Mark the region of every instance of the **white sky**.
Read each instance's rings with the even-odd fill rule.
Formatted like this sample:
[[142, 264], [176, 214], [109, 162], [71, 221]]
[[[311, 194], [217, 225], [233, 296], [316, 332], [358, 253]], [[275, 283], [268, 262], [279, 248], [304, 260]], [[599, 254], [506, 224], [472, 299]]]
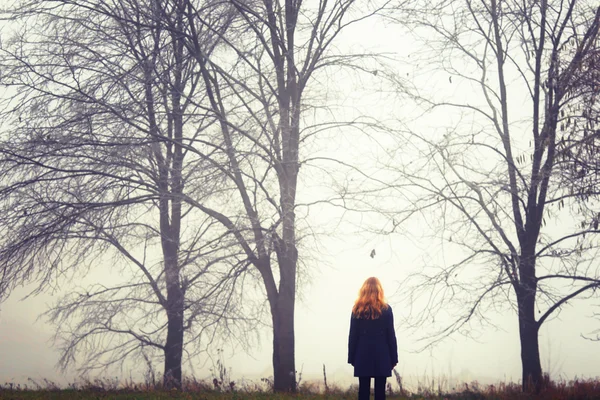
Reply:
[[[393, 294], [397, 282], [419, 266], [423, 252], [428, 251], [425, 244], [421, 250], [411, 242], [398, 238], [367, 239], [356, 237], [348, 237], [343, 240], [325, 239], [321, 244], [328, 254], [323, 265], [310, 265], [313, 272], [312, 284], [304, 288], [304, 301], [298, 303], [296, 321], [296, 368], [303, 371], [304, 379], [321, 380], [323, 363], [327, 368], [329, 381], [345, 386], [354, 382], [351, 367], [346, 364], [347, 340], [350, 310], [360, 284], [369, 276], [379, 276], [388, 294]], [[456, 336], [429, 352], [413, 353], [419, 347], [416, 336], [410, 336], [397, 319], [399, 354], [398, 371], [410, 382], [440, 380], [447, 382], [478, 380], [482, 382], [517, 381], [521, 373], [516, 315], [498, 316], [497, 325], [503, 329], [484, 331], [476, 342]], [[42, 321], [36, 321], [37, 316], [57, 299], [47, 294], [21, 301], [27, 290], [19, 289], [0, 307], [0, 383], [9, 382], [27, 383], [28, 378], [39, 380], [45, 378], [63, 383], [74, 379], [73, 374], [61, 375], [55, 370], [58, 354], [50, 345], [51, 329]], [[559, 317], [545, 323], [540, 333], [540, 347], [543, 369], [555, 378], [600, 377], [600, 364], [596, 361], [600, 343], [586, 341], [579, 335], [598, 328], [600, 322], [587, 317], [594, 311], [593, 305], [575, 301], [564, 310]], [[262, 345], [250, 354], [225, 350], [225, 364], [233, 369], [233, 380], [243, 377], [257, 379], [271, 375], [271, 340], [269, 330], [262, 332]], [[371, 25], [344, 38], [366, 44], [379, 43], [380, 47], [406, 56], [414, 45], [403, 40], [398, 31], [381, 25]], [[209, 375], [210, 362], [197, 360], [196, 376], [201, 378]], [[404, 306], [391, 297], [390, 301], [397, 315], [401, 314]], [[414, 71], [419, 69], [414, 65], [402, 65], [399, 70]], [[378, 255], [372, 260], [368, 254], [374, 247]], [[8, 4], [7, 0], [0, 0], [0, 6]], [[191, 372], [185, 365], [184, 374]]]

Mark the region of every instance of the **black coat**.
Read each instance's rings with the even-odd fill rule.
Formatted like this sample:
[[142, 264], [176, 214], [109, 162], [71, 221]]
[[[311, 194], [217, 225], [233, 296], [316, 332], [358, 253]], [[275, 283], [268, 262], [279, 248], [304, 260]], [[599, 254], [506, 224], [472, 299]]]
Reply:
[[354, 377], [390, 377], [392, 368], [398, 361], [397, 346], [397, 342], [395, 334], [392, 309], [388, 304], [387, 309], [383, 310], [379, 318], [375, 319], [368, 319], [358, 318], [352, 314], [350, 327], [348, 351], [348, 362], [354, 366]]

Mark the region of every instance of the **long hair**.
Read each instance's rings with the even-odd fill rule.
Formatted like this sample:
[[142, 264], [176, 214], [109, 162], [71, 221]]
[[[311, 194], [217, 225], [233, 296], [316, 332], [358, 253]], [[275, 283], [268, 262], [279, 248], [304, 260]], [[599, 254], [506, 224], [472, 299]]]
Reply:
[[353, 307], [352, 312], [357, 318], [370, 319], [376, 319], [380, 317], [382, 313], [382, 310], [387, 309], [388, 306], [384, 299], [384, 292], [380, 282], [377, 277], [370, 277], [363, 284], [359, 291], [359, 295]]

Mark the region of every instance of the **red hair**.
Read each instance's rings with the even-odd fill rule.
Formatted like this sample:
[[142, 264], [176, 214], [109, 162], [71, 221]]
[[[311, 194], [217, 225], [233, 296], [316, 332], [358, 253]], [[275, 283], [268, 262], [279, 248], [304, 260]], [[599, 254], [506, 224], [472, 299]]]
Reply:
[[353, 315], [359, 318], [372, 319], [376, 319], [380, 317], [383, 310], [388, 308], [387, 304], [384, 299], [384, 292], [380, 282], [377, 277], [370, 277], [363, 284], [359, 291], [359, 295], [353, 307], [352, 311]]

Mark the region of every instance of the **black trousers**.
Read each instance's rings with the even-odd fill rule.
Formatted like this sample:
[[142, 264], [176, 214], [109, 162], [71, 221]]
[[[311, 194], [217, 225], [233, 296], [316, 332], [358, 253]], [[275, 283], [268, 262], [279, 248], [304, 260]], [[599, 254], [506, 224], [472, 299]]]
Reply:
[[[386, 377], [374, 377], [374, 394], [375, 400], [385, 400], [386, 396], [385, 392], [386, 386]], [[370, 396], [370, 389], [371, 377], [359, 377], [359, 391], [358, 400], [369, 400]]]

